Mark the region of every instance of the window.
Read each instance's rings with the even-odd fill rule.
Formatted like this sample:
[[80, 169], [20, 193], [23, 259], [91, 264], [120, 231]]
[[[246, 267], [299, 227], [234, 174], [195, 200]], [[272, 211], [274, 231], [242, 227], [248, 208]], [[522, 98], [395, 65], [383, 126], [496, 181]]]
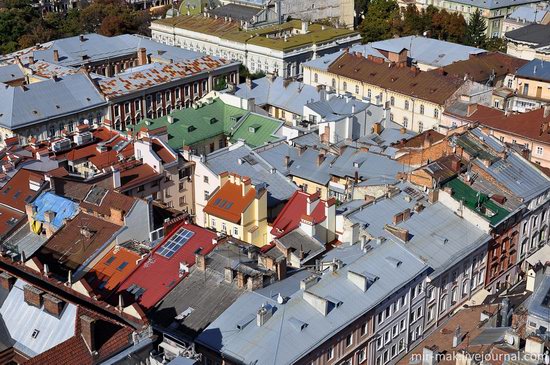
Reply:
[[540, 147], [540, 146], [536, 148], [536, 154], [540, 156], [541, 155], [543, 155], [543, 147]]
[[418, 132], [421, 133], [422, 133], [424, 128], [423, 126], [423, 122], [419, 121], [418, 126]]
[[234, 236], [238, 236], [239, 235], [239, 231], [238, 227], [233, 227], [233, 234]]
[[371, 94], [372, 94], [370, 89], [368, 89], [367, 93], [367, 97], [370, 99], [371, 98]]
[[513, 80], [512, 79], [508, 79], [507, 83], [508, 87], [508, 88], [512, 88], [513, 84]]
[[329, 360], [333, 359], [334, 355], [334, 349], [331, 345], [327, 351], [327, 360]]
[[401, 338], [399, 341], [398, 346], [398, 350], [400, 353], [405, 350], [405, 342], [404, 338]]
[[394, 344], [391, 348], [391, 357], [394, 358], [397, 354], [397, 346], [395, 345]]
[[355, 88], [355, 93], [358, 94], [359, 94], [360, 90], [360, 89], [359, 85], [356, 85]]
[[180, 206], [184, 206], [186, 203], [186, 197], [184, 196], [180, 197], [179, 198], [179, 204]]
[[386, 344], [390, 342], [391, 340], [391, 336], [390, 331], [386, 331], [388, 332], [385, 332], [384, 337], [384, 343]]
[[208, 176], [204, 176], [203, 178], [203, 182], [205, 183], [209, 183], [209, 177]]
[[336, 81], [333, 77], [332, 82], [332, 84], [331, 84], [334, 89], [336, 88]]
[[495, 100], [494, 103], [494, 107], [498, 109], [500, 107], [500, 103], [499, 100]]
[[365, 361], [366, 359], [366, 348], [363, 348], [363, 349], [359, 351], [356, 353], [357, 359], [357, 361], [359, 364]]
[[395, 99], [392, 95], [390, 98], [390, 105], [393, 106], [395, 105]]
[[216, 228], [216, 220], [215, 218], [211, 218], [211, 226], [212, 228]]
[[523, 91], [523, 95], [528, 95], [529, 89], [529, 84], [525, 83], [524, 86]]
[[407, 100], [405, 100], [404, 105], [404, 109], [407, 110], [409, 109], [409, 101]]
[[316, 72], [314, 75], [314, 82], [317, 83], [318, 83], [318, 75]]
[[400, 332], [401, 332], [405, 331], [406, 327], [406, 322], [404, 318], [402, 320], [401, 318], [400, 325]]
[[403, 119], [403, 126], [404, 128], [408, 128], [408, 119], [409, 118], [405, 117]]
[[399, 334], [399, 328], [398, 324], [397, 324], [393, 326], [392, 331], [392, 336], [395, 337]]
[[222, 222], [222, 232], [227, 232], [227, 227], [225, 222]]
[[367, 325], [368, 325], [366, 321], [361, 327], [360, 330], [360, 335], [363, 336], [367, 333]]
[[439, 111], [436, 107], [436, 109], [434, 109], [434, 118], [438, 118], [439, 116]]
[[343, 90], [346, 91], [347, 91], [347, 82], [344, 81], [343, 84]]
[[345, 340], [345, 346], [348, 347], [352, 345], [353, 343], [353, 334], [348, 334], [348, 335]]
[[420, 107], [420, 114], [423, 115], [425, 110], [424, 105], [421, 104]]
[[435, 315], [434, 311], [435, 307], [434, 306], [430, 306], [432, 307], [429, 307], [427, 316], [427, 320], [428, 322], [434, 319], [434, 313]]
[[394, 114], [392, 113], [390, 113], [390, 121], [392, 121], [393, 123], [394, 119]]
[[377, 345], [377, 350], [380, 350], [383, 346], [383, 342], [382, 337], [379, 337], [377, 340], [376, 347]]
[[204, 200], [208, 200], [209, 198], [209, 191], [205, 190], [204, 191]]

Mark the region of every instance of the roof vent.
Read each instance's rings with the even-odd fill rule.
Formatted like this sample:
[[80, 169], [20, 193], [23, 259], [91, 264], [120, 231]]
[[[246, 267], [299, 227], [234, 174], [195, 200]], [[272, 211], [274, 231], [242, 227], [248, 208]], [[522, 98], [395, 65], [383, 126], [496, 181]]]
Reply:
[[267, 304], [263, 304], [261, 308], [257, 311], [256, 320], [257, 326], [260, 327], [264, 325], [271, 317], [275, 311], [275, 307], [271, 305], [266, 303]]
[[316, 275], [312, 275], [308, 277], [301, 280], [300, 285], [300, 289], [302, 290], [306, 290], [308, 289], [319, 281], [320, 278]]

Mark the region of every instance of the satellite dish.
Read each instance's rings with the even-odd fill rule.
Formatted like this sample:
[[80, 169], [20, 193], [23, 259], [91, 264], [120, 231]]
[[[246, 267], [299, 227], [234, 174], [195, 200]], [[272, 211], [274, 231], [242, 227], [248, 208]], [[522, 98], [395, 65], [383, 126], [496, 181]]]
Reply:
[[284, 304], [284, 299], [280, 293], [279, 293], [277, 297], [277, 303], [280, 304]]

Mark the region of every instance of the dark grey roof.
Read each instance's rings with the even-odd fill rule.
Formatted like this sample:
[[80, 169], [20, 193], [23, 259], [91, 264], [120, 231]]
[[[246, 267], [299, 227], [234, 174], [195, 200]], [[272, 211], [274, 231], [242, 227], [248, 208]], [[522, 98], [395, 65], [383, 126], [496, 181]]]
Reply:
[[550, 314], [550, 276], [545, 275], [539, 286], [532, 295], [529, 301], [528, 307], [529, 315], [532, 315], [549, 322]]
[[520, 77], [525, 77], [538, 80], [546, 81], [550, 81], [550, 62], [537, 59], [534, 59], [517, 70], [516, 75]]
[[532, 44], [535, 47], [542, 47], [550, 44], [550, 25], [531, 24], [524, 27], [505, 33], [505, 37], [513, 41], [518, 41]]
[[301, 262], [306, 262], [310, 260], [325, 251], [325, 246], [321, 242], [314, 238], [306, 234], [299, 227], [289, 233], [275, 240], [287, 249], [293, 249], [297, 255], [301, 250], [305, 256]]
[[249, 21], [257, 14], [262, 10], [256, 7], [247, 6], [236, 4], [228, 4], [213, 9], [208, 11], [210, 13], [219, 17], [229, 17], [236, 20], [240, 20]]

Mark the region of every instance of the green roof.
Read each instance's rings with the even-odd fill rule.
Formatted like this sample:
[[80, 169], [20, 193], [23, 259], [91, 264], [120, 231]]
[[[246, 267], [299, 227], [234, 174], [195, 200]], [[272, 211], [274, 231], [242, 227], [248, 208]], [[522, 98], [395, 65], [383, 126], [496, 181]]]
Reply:
[[[197, 143], [222, 134], [229, 136], [231, 141], [241, 139], [251, 146], [255, 147], [278, 139], [273, 135], [283, 123], [274, 119], [249, 112], [244, 109], [228, 105], [219, 99], [213, 99], [210, 103], [206, 102], [197, 108], [187, 108], [173, 111], [169, 116], [173, 118], [173, 123], [169, 123], [167, 115], [153, 120], [145, 119], [136, 125], [137, 132], [144, 128], [151, 130], [163, 127], [167, 127], [168, 139], [168, 145], [175, 150], [179, 150], [184, 146], [191, 146]], [[248, 131], [251, 126], [257, 127], [255, 132]]]
[[234, 142], [238, 140], [243, 140], [252, 147], [258, 147], [268, 142], [272, 142], [280, 138], [273, 135], [274, 132], [277, 131], [282, 124], [282, 122], [256, 114], [250, 113], [243, 121], [241, 125], [235, 131], [231, 137], [230, 141]]
[[[310, 44], [320, 44], [333, 41], [340, 38], [358, 34], [358, 33], [352, 30], [344, 28], [338, 28], [316, 24], [310, 24], [308, 28], [308, 33], [301, 34], [295, 30], [301, 30], [301, 20], [294, 20], [278, 25], [269, 26], [248, 30], [241, 30], [238, 22], [232, 21], [226, 21], [222, 18], [206, 17], [199, 15], [183, 15], [176, 17], [157, 20], [153, 22], [156, 23], [216, 36], [225, 39], [238, 42], [251, 44], [277, 50], [288, 50]], [[286, 41], [282, 38], [273, 36], [281, 31], [289, 31], [293, 33]], [[268, 39], [268, 34], [274, 35]]]
[[463, 201], [464, 205], [471, 209], [490, 222], [490, 224], [494, 226], [500, 222], [510, 214], [510, 212], [497, 204], [488, 197], [487, 195], [477, 191], [472, 188], [458, 178], [456, 178], [443, 185], [452, 188], [452, 195], [455, 200]]

